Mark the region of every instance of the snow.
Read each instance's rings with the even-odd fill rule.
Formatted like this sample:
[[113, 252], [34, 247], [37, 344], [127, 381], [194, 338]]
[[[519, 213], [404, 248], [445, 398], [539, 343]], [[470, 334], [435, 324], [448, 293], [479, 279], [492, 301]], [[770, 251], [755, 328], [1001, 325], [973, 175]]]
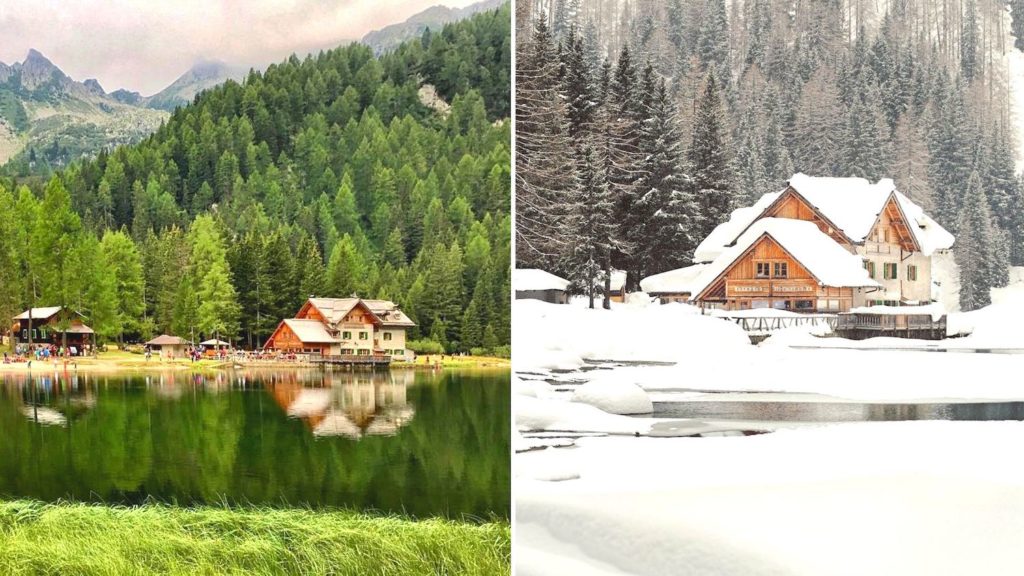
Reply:
[[742, 234], [733, 247], [728, 248], [703, 270], [691, 286], [695, 297], [725, 271], [749, 248], [764, 235], [768, 235], [780, 245], [823, 285], [837, 287], [875, 287], [880, 285], [869, 277], [860, 257], [849, 252], [831, 238], [820, 231], [816, 225], [808, 221], [779, 218], [764, 218], [755, 222]]
[[[573, 450], [553, 450], [517, 455], [516, 550], [517, 574], [532, 576], [573, 573], [653, 575], [681, 573], [701, 575], [761, 574], [832, 575], [889, 574], [1017, 574], [1024, 559], [1024, 549], [1017, 545], [1024, 534], [1024, 461], [1006, 456], [1024, 441], [1024, 422], [898, 422], [812, 427], [750, 437], [660, 439], [642, 438], [583, 438]], [[575, 469], [579, 479], [562, 482], [535, 481], [548, 468], [562, 472]]]
[[[884, 178], [874, 183], [862, 178], [818, 177], [797, 173], [790, 178], [788, 184], [811, 205], [835, 225], [853, 242], [864, 242], [889, 198], [894, 197], [904, 214], [923, 254], [930, 257], [936, 251], [951, 248], [955, 238], [925, 213], [922, 208], [897, 190], [892, 179]], [[778, 199], [782, 192], [764, 194], [753, 206], [734, 210], [728, 222], [719, 225], [698, 247], [694, 256], [695, 262], [709, 262], [714, 260], [729, 246]]]
[[706, 262], [664, 272], [641, 279], [640, 286], [643, 291], [649, 293], [692, 293], [691, 284], [707, 266]]
[[682, 304], [639, 306], [624, 304], [608, 310], [551, 304], [534, 300], [515, 300], [513, 306], [513, 347], [516, 351], [513, 363], [517, 371], [533, 369], [572, 369], [580, 366], [582, 358], [614, 360], [687, 362], [712, 354], [722, 354], [732, 350], [749, 348], [749, 339], [739, 326], [718, 319], [697, 314], [694, 307]]
[[616, 374], [610, 378], [596, 379], [586, 383], [576, 389], [573, 395], [573, 401], [590, 405], [608, 413], [621, 415], [640, 414], [647, 414], [653, 412], [653, 404], [647, 393], [641, 388], [635, 384], [621, 381]]
[[555, 290], [565, 290], [570, 282], [546, 271], [538, 269], [515, 269], [513, 276], [513, 290], [518, 291]]
[[621, 415], [611, 414], [591, 405], [554, 399], [544, 399], [516, 395], [513, 401], [516, 426], [520, 431], [537, 431], [541, 430], [587, 432], [599, 432], [615, 434], [646, 434], [655, 421], [651, 419], [642, 419]]
[[[1005, 60], [1001, 69], [1006, 70], [1010, 101], [1010, 111], [1013, 123], [1017, 172], [1024, 169], [1024, 84], [1024, 54], [1014, 46], [1014, 35], [1006, 34], [1003, 53]], [[1004, 20], [1001, 24], [1003, 30], [1012, 30], [1010, 8], [1005, 6], [1000, 17]]]
[[707, 263], [714, 260], [752, 223], [781, 195], [782, 191], [764, 194], [753, 206], [740, 208], [733, 211], [729, 220], [718, 225], [695, 249], [693, 261], [697, 263]]

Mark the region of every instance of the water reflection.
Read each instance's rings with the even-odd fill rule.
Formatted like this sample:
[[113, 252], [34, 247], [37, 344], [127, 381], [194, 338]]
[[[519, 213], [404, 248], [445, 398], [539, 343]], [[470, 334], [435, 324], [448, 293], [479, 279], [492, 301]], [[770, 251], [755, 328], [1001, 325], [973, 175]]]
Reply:
[[509, 372], [327, 372], [314, 370], [261, 370], [192, 374], [176, 371], [119, 375], [44, 373], [4, 375], [0, 387], [0, 497], [64, 498], [135, 503], [151, 498], [182, 503], [236, 502], [341, 506], [411, 514], [488, 517], [508, 515], [510, 426]]

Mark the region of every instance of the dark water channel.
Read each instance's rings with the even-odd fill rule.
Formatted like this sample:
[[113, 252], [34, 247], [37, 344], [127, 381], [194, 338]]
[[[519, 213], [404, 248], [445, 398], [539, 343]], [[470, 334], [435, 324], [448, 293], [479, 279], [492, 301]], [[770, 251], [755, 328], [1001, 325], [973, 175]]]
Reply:
[[828, 401], [742, 400], [708, 401], [689, 401], [655, 402], [653, 416], [664, 418], [689, 418], [707, 421], [784, 422], [828, 423], [833, 422], [931, 420], [1024, 420], [1024, 401], [974, 402], [895, 403], [832, 402]]

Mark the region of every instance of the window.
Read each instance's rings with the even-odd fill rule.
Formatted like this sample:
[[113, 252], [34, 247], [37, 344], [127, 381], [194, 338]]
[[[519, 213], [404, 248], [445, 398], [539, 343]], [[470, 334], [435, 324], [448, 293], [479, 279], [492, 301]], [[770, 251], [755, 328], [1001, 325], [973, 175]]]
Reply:
[[795, 306], [796, 310], [803, 310], [805, 311], [814, 309], [814, 302], [811, 300], [797, 300]]
[[773, 277], [778, 278], [788, 278], [788, 264], [785, 262], [775, 262], [774, 265], [774, 270]]
[[370, 355], [370, 350], [366, 349], [358, 349], [357, 354], [361, 356]]
[[27, 340], [28, 338], [28, 331], [27, 329], [23, 329], [22, 332], [22, 339]]
[[396, 349], [392, 351], [394, 356], [395, 355], [400, 356], [404, 356], [404, 349]]
[[38, 340], [38, 333], [37, 329], [32, 329], [32, 332], [33, 340]]
[[344, 348], [340, 350], [340, 354], [345, 355], [350, 355], [354, 353], [354, 349], [344, 349]]
[[875, 272], [875, 263], [872, 261], [864, 261], [865, 268], [868, 272], [870, 278], [873, 279], [876, 277]]
[[889, 229], [885, 229], [884, 232], [884, 240], [887, 244], [890, 240], [890, 233]]
[[359, 335], [359, 339], [362, 340], [367, 340], [368, 338], [368, 332], [360, 332]]
[[342, 339], [351, 339], [352, 337], [352, 333], [349, 331], [344, 331], [342, 334]]
[[768, 262], [756, 262], [756, 278], [769, 278], [769, 270], [770, 270]]
[[912, 281], [917, 281], [917, 265], [907, 265], [907, 280]]
[[392, 333], [388, 332], [385, 332], [383, 335], [383, 339], [386, 341], [388, 341], [392, 340]]
[[884, 279], [898, 279], [897, 267], [897, 263], [883, 263], [883, 275]]

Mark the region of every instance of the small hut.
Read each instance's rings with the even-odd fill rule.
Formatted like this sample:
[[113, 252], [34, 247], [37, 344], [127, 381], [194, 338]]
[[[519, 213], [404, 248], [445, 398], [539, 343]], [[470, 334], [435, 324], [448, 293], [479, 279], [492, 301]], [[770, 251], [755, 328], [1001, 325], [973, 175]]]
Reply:
[[39, 307], [27, 310], [14, 317], [11, 331], [18, 343], [24, 344], [30, 341], [35, 345], [52, 345], [59, 346], [65, 344], [70, 348], [73, 355], [80, 354], [85, 346], [94, 344], [94, 330], [84, 323], [82, 315], [58, 306], [52, 307]]
[[151, 350], [159, 354], [170, 358], [179, 357], [184, 357], [187, 353], [187, 349], [191, 346], [191, 342], [180, 337], [163, 334], [145, 343]]
[[570, 282], [546, 271], [538, 269], [515, 269], [513, 276], [513, 282], [516, 299], [534, 299], [557, 304], [564, 304], [568, 303], [567, 289]]

